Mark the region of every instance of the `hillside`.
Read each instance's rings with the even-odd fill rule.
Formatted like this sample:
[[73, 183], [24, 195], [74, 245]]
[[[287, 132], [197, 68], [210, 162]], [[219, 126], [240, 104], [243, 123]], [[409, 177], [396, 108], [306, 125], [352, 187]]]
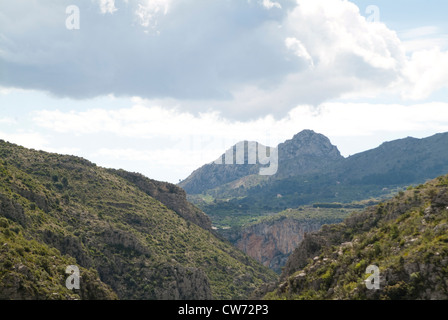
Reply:
[[[350, 216], [342, 223], [323, 227], [320, 231], [308, 234], [288, 259], [279, 284], [264, 297], [268, 299], [444, 299], [448, 299], [448, 217], [448, 176], [442, 176], [423, 185], [408, 188], [407, 192], [402, 192], [392, 199]], [[367, 290], [365, 281], [370, 274], [366, 274], [366, 268], [370, 265], [379, 266], [380, 276], [380, 289]]]
[[[102, 168], [82, 158], [47, 153], [28, 149], [0, 141], [0, 213], [1, 225], [0, 288], [11, 288], [0, 290], [1, 298], [41, 299], [66, 299], [76, 297], [88, 299], [219, 299], [244, 298], [262, 282], [275, 280], [275, 274], [218, 237], [210, 231], [210, 222], [203, 212], [186, 201], [184, 192], [174, 185], [154, 181], [137, 174]], [[70, 264], [81, 267], [81, 292], [69, 292], [65, 287], [65, 267]]]

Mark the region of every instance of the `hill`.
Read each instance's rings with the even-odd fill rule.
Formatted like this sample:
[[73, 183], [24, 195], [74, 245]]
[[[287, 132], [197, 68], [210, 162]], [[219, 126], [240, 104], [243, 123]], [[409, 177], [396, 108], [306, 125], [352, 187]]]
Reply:
[[[283, 271], [281, 281], [264, 296], [268, 299], [428, 299], [448, 299], [448, 293], [448, 222], [448, 176], [442, 176], [423, 185], [408, 188], [407, 192], [402, 192], [392, 199], [349, 216], [342, 223], [324, 226], [321, 230], [306, 235], [304, 239], [289, 258]], [[379, 289], [368, 289], [365, 282], [371, 274], [366, 271], [369, 265], [377, 266], [379, 270]]]
[[[211, 231], [209, 219], [202, 211], [187, 202], [183, 190], [174, 185], [151, 180], [138, 174], [102, 168], [82, 158], [49, 153], [27, 149], [0, 140], [0, 238], [2, 242], [0, 264], [0, 294], [2, 299], [67, 299], [72, 298], [95, 299], [219, 299], [246, 298], [252, 290], [265, 281], [276, 279], [275, 274], [235, 248]], [[78, 265], [81, 271], [81, 290], [72, 292], [65, 288], [65, 269], [67, 265]]]

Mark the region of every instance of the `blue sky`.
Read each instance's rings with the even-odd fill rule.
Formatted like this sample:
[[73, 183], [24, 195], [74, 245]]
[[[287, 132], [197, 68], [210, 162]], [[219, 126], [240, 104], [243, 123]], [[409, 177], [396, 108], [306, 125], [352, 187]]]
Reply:
[[448, 2], [441, 0], [422, 1], [420, 0], [396, 0], [392, 1], [382, 0], [373, 1], [367, 0], [354, 0], [351, 1], [357, 5], [366, 16], [364, 9], [369, 5], [375, 5], [379, 7], [381, 11], [381, 20], [394, 30], [400, 31], [424, 26], [435, 25], [441, 28], [446, 32], [447, 30], [448, 24], [445, 13], [448, 8]]
[[[186, 178], [197, 167], [214, 160], [230, 146], [241, 140], [255, 140], [273, 147], [304, 129], [312, 129], [328, 136], [345, 156], [378, 146], [381, 142], [408, 136], [423, 137], [448, 130], [448, 42], [447, 1], [277, 0], [114, 0], [52, 1], [0, 0], [0, 138], [32, 148], [82, 156], [100, 165], [140, 172], [155, 179], [173, 182]], [[74, 27], [73, 13], [65, 10], [75, 3], [79, 11], [79, 26]], [[379, 13], [372, 22], [372, 5]]]

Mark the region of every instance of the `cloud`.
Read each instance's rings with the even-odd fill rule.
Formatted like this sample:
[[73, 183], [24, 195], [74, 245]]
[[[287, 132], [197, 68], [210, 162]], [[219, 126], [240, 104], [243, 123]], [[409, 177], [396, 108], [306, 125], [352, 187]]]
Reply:
[[[0, 17], [0, 63], [3, 69], [0, 86], [42, 90], [60, 97], [83, 99], [112, 94], [118, 97], [139, 97], [168, 109], [174, 105], [186, 112], [197, 114], [213, 110], [228, 118], [246, 120], [271, 115], [281, 118], [298, 105], [308, 104], [316, 106], [324, 102], [354, 93], [370, 97], [389, 91], [408, 99], [426, 99], [438, 88], [446, 87], [447, 69], [438, 68], [435, 63], [445, 66], [447, 58], [444, 49], [428, 49], [410, 52], [395, 32], [378, 22], [370, 23], [361, 15], [357, 6], [348, 1], [338, 0], [220, 1], [198, 0], [84, 0], [78, 2], [81, 18], [81, 30], [66, 30], [65, 25], [65, 7], [73, 3], [68, 0], [58, 1], [57, 5], [48, 0], [30, 3], [26, 0], [17, 0], [2, 4], [3, 13]], [[414, 31], [414, 36], [431, 33], [433, 29]], [[424, 77], [416, 76], [424, 69]]]
[[100, 10], [102, 14], [107, 14], [105, 13], [113, 14], [117, 9], [115, 6], [115, 1], [113, 0], [97, 0], [98, 3], [99, 1]]
[[404, 97], [415, 100], [423, 99], [429, 96], [433, 92], [439, 89], [448, 87], [448, 52], [442, 52], [437, 48], [435, 48], [430, 50], [420, 51], [413, 53], [406, 70], [408, 82], [406, 87], [403, 91]]
[[73, 136], [94, 136], [105, 135], [113, 141], [121, 142], [135, 140], [139, 146], [144, 140], [158, 141], [153, 143], [159, 149], [168, 149], [173, 148], [180, 151], [205, 149], [209, 152], [220, 152], [233, 144], [242, 140], [252, 140], [268, 145], [275, 145], [292, 136], [303, 129], [309, 128], [333, 136], [368, 136], [380, 132], [422, 132], [431, 128], [437, 132], [448, 131], [448, 103], [429, 103], [408, 105], [392, 104], [348, 103], [325, 103], [315, 107], [308, 105], [297, 106], [284, 117], [277, 120], [270, 115], [251, 121], [229, 121], [214, 113], [204, 113], [197, 116], [175, 109], [170, 110], [148, 105], [146, 101], [134, 98], [134, 106], [117, 110], [93, 109], [82, 112], [63, 112], [56, 110], [43, 110], [36, 113], [32, 121], [38, 126], [60, 134], [69, 134]]
[[310, 66], [313, 67], [314, 65], [313, 59], [307, 50], [302, 43], [298, 39], [293, 37], [288, 37], [290, 38], [286, 38], [285, 43], [287, 48], [291, 50], [300, 58], [302, 58], [309, 62]]
[[8, 133], [0, 131], [0, 139], [13, 143], [29, 148], [39, 150], [43, 150], [49, 146], [49, 139], [40, 133], [36, 132], [26, 132]]
[[268, 9], [276, 8], [281, 9], [282, 7], [280, 3], [271, 1], [269, 0], [263, 0], [262, 3], [263, 6]]
[[138, 17], [139, 21], [142, 26], [147, 27], [151, 26], [153, 28], [157, 28], [157, 17], [160, 15], [167, 15], [172, 0], [145, 0], [138, 4], [138, 8], [135, 12], [136, 16]]
[[10, 125], [18, 123], [17, 122], [16, 120], [10, 117], [0, 117], [0, 124], [6, 124]]
[[125, 169], [140, 172], [152, 178], [174, 182], [189, 175], [193, 170], [216, 159], [231, 146], [242, 140], [256, 141], [268, 146], [275, 146], [305, 129], [312, 129], [329, 137], [345, 156], [376, 147], [383, 142], [408, 136], [423, 137], [448, 130], [448, 103], [428, 103], [405, 105], [395, 104], [327, 102], [318, 106], [304, 105], [297, 106], [280, 119], [268, 116], [249, 121], [232, 121], [225, 119], [216, 112], [211, 112], [194, 115], [179, 109], [168, 109], [151, 105], [149, 101], [138, 98], [134, 98], [130, 107], [109, 110], [107, 107], [77, 111], [43, 110], [33, 113], [29, 120], [33, 125], [30, 132], [0, 133], [1, 138], [30, 147], [55, 152], [74, 154], [85, 157], [101, 166]]

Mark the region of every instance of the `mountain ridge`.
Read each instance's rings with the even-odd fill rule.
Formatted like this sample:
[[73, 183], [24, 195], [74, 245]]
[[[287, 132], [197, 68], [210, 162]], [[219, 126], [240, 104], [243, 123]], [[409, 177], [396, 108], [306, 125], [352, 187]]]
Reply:
[[[375, 148], [346, 157], [342, 156], [336, 146], [332, 145], [328, 138], [311, 130], [305, 130], [278, 146], [278, 172], [274, 175], [261, 178], [252, 172], [244, 177], [227, 177], [228, 182], [209, 189], [205, 183], [201, 188], [201, 180], [206, 181], [207, 174], [196, 180], [191, 175], [186, 182], [180, 184], [187, 192], [190, 199], [209, 215], [222, 211], [219, 204], [206, 203], [201, 200], [201, 194], [225, 201], [227, 207], [237, 210], [241, 206], [249, 205], [252, 210], [279, 211], [316, 202], [347, 202], [358, 201], [374, 197], [388, 196], [392, 190], [412, 184], [418, 184], [448, 172], [448, 133], [442, 133], [421, 139], [407, 138], [385, 142]], [[224, 171], [228, 165], [216, 166], [215, 171]], [[205, 168], [204, 166], [195, 170], [196, 174]], [[189, 189], [189, 183], [196, 185], [194, 189]], [[246, 183], [239, 183], [243, 178]]]
[[[279, 164], [278, 171], [273, 175], [278, 178], [291, 176], [291, 171], [299, 171], [315, 172], [322, 166], [328, 165], [331, 160], [336, 161], [343, 159], [337, 147], [331, 144], [330, 140], [322, 134], [316, 133], [312, 130], [304, 130], [294, 135], [292, 139], [279, 144], [277, 147], [268, 147], [254, 141], [250, 141], [258, 146], [256, 153], [258, 158], [258, 149], [261, 147], [278, 152]], [[259, 162], [252, 164], [248, 164], [248, 158], [251, 151], [248, 146], [249, 141], [245, 140], [239, 142], [228, 149], [233, 151], [233, 159], [235, 160], [235, 155], [238, 148], [244, 149], [244, 164], [236, 164], [236, 161], [229, 164], [224, 161], [227, 151], [217, 159], [223, 159], [219, 165], [215, 162], [206, 164], [194, 171], [189, 177], [177, 184], [190, 194], [199, 193], [239, 179], [252, 175], [257, 175], [258, 171], [261, 166]]]

